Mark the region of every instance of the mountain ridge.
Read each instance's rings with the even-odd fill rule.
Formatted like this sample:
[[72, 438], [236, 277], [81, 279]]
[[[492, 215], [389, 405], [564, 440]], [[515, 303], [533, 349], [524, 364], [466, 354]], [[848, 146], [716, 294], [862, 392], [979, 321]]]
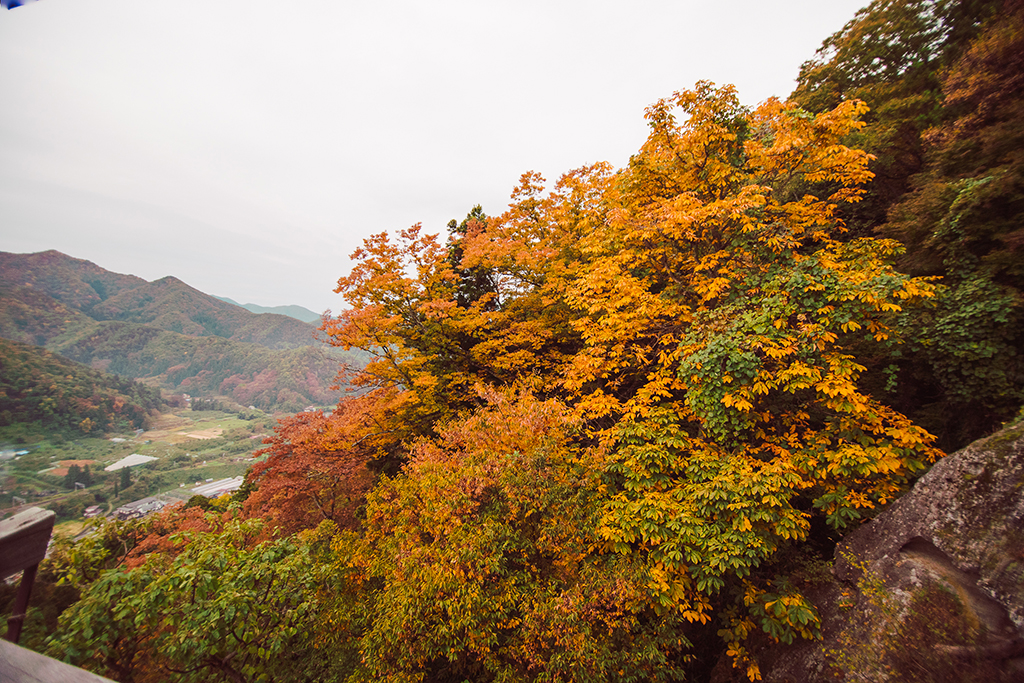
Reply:
[[74, 258], [55, 250], [25, 254], [0, 252], [0, 284], [29, 287], [40, 291], [73, 308], [85, 311], [123, 290], [134, 288], [146, 283], [144, 279], [131, 275], [125, 275], [106, 270], [87, 260]]
[[256, 313], [204, 293], [171, 275], [149, 282], [135, 276], [112, 273], [90, 262], [52, 250], [33, 254], [0, 253], [0, 337], [45, 348], [92, 368], [138, 379], [170, 391], [221, 398], [270, 410], [298, 411], [309, 405], [329, 405], [337, 400], [340, 392], [333, 387], [338, 366], [344, 362], [359, 364], [358, 356], [326, 347], [315, 338], [316, 326], [278, 313]]
[[314, 344], [315, 327], [292, 317], [275, 314], [265, 318], [195, 289], [175, 276], [166, 276], [150, 282], [136, 276], [113, 273], [85, 260], [74, 258], [54, 250], [29, 254], [0, 253], [0, 286], [11, 288], [27, 288], [46, 295], [70, 309], [76, 310], [97, 321], [114, 320], [145, 324], [164, 330], [195, 336], [213, 336], [261, 345], [270, 348], [292, 348]]
[[321, 315], [316, 313], [311, 310], [299, 305], [269, 306], [263, 306], [251, 303], [241, 304], [231, 298], [216, 296], [214, 297], [220, 300], [245, 309], [253, 313], [260, 314], [277, 314], [289, 316], [304, 322], [311, 323], [317, 323], [321, 319]]

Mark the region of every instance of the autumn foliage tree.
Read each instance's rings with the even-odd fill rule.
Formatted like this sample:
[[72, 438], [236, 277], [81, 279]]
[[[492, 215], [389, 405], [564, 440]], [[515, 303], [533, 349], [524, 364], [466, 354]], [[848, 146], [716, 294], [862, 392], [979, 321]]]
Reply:
[[946, 117], [926, 132], [926, 163], [921, 173], [911, 177], [911, 190], [895, 205], [881, 231], [908, 244], [904, 266], [915, 273], [941, 275], [943, 285], [936, 303], [906, 321], [909, 335], [914, 338], [913, 352], [902, 359], [904, 394], [922, 395], [920, 411], [926, 420], [941, 425], [950, 447], [959, 446], [1010, 419], [1024, 400], [1024, 359], [1019, 352], [1024, 341], [1024, 231], [1021, 227], [1024, 204], [1024, 57], [1024, 3], [1006, 1], [998, 17], [987, 23], [977, 38], [945, 73], [942, 84]]
[[366, 608], [375, 616], [360, 643], [363, 664], [355, 680], [420, 680], [425, 671], [431, 680], [474, 681], [674, 680], [684, 671], [686, 640], [674, 618], [659, 618], [651, 607], [643, 575], [631, 558], [601, 553], [598, 535], [600, 471], [593, 461], [596, 454], [580, 447], [572, 435], [579, 429], [567, 408], [554, 400], [540, 401], [530, 395], [481, 389], [478, 397], [487, 404], [468, 418], [445, 424], [436, 439], [420, 441], [411, 450], [409, 462], [396, 477], [383, 479], [368, 498], [365, 539], [354, 559], [370, 585]]
[[797, 87], [790, 97], [807, 110], [817, 113], [832, 109], [843, 102], [859, 98], [871, 107], [865, 118], [866, 126], [851, 133], [844, 143], [876, 155], [870, 167], [876, 176], [863, 202], [841, 209], [853, 234], [864, 237], [885, 221], [887, 212], [910, 188], [909, 178], [924, 167], [926, 151], [924, 132], [942, 119], [944, 107], [941, 89], [942, 75], [958, 58], [985, 22], [999, 11], [1002, 0], [873, 0], [858, 12], [843, 28], [825, 40], [814, 57], [801, 66]]
[[385, 232], [366, 239], [362, 248], [352, 254], [356, 264], [349, 276], [340, 279], [337, 291], [344, 294], [352, 308], [320, 327], [332, 344], [348, 349], [360, 349], [371, 356], [366, 366], [352, 372], [348, 379], [356, 386], [372, 391], [385, 410], [388, 429], [397, 432], [393, 443], [400, 443], [405, 438], [430, 432], [430, 425], [464, 405], [472, 383], [479, 380], [482, 369], [474, 363], [467, 342], [473, 335], [472, 315], [487, 302], [476, 301], [469, 309], [458, 305], [459, 279], [445, 246], [433, 235], [424, 235], [419, 225], [403, 231], [394, 242]]
[[[598, 164], [569, 172], [547, 192], [538, 173], [524, 173], [505, 213], [488, 218], [477, 208], [442, 241], [415, 226], [396, 235], [375, 234], [353, 255], [354, 269], [337, 286], [352, 307], [320, 327], [329, 343], [368, 354], [370, 363], [347, 374], [358, 390], [331, 414], [303, 413], [282, 421], [251, 474], [242, 517], [211, 530], [196, 530], [176, 555], [159, 536], [152, 557], [101, 585], [119, 606], [138, 606], [150, 643], [139, 650], [187, 680], [206, 674], [244, 680], [281, 671], [270, 657], [293, 647], [345, 665], [303, 674], [345, 680], [458, 681], [679, 680], [724, 652], [753, 681], [761, 675], [745, 644], [754, 631], [782, 643], [818, 635], [819, 616], [790, 573], [813, 533], [840, 533], [891, 502], [938, 455], [931, 436], [870, 389], [880, 383], [877, 358], [897, 354], [910, 306], [925, 306], [936, 297], [934, 280], [902, 274], [893, 266], [903, 247], [895, 240], [849, 234], [842, 217], [871, 179], [871, 154], [844, 144], [864, 128], [865, 103], [852, 99], [812, 112], [794, 102], [767, 101], [755, 108], [743, 107], [734, 89], [701, 82], [648, 108], [649, 138], [624, 170]], [[199, 623], [206, 614], [221, 637], [186, 643], [174, 624]], [[258, 597], [277, 575], [295, 582], [296, 596]], [[75, 623], [103, 623], [94, 601], [71, 616]], [[295, 613], [314, 623], [312, 639], [293, 633]], [[234, 595], [218, 571], [251, 588]], [[232, 614], [259, 637], [232, 633]], [[60, 642], [73, 657], [84, 651], [74, 638]], [[190, 586], [208, 591], [178, 604]]]
[[343, 404], [329, 416], [320, 411], [300, 413], [280, 421], [273, 436], [268, 438], [269, 446], [258, 451], [256, 455], [267, 455], [266, 459], [253, 465], [247, 476], [248, 483], [255, 489], [245, 500], [244, 508], [247, 516], [265, 518], [288, 533], [314, 527], [327, 520], [345, 529], [355, 526], [355, 513], [372, 481], [368, 466], [369, 449], [357, 443], [365, 412], [362, 400], [353, 400]]
[[[337, 289], [353, 307], [336, 318], [325, 321], [321, 329], [330, 343], [347, 349], [358, 349], [371, 356], [368, 364], [343, 375], [355, 386], [374, 393], [380, 437], [377, 447], [382, 453], [394, 452], [404, 440], [433, 433], [433, 426], [478, 403], [473, 387], [476, 383], [510, 385], [524, 381], [542, 391], [552, 392], [558, 382], [557, 376], [579, 345], [579, 338], [570, 324], [573, 315], [560, 294], [568, 248], [587, 226], [571, 226], [549, 215], [554, 203], [558, 210], [566, 210], [562, 195], [542, 200], [541, 178], [533, 173], [524, 175], [520, 185], [513, 193], [514, 205], [501, 217], [485, 220], [471, 213], [464, 223], [453, 227], [445, 244], [416, 225], [393, 238], [385, 233], [372, 236], [352, 255], [357, 264], [349, 275], [340, 279]], [[576, 184], [571, 173], [558, 188], [571, 195]]]

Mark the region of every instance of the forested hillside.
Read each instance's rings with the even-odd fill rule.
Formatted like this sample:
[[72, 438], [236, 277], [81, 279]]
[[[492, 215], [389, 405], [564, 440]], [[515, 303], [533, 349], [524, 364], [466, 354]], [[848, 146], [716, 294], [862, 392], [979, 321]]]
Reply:
[[113, 373], [134, 377], [155, 378], [161, 386], [199, 396], [227, 396], [243, 406], [253, 405], [266, 410], [299, 411], [311, 404], [330, 404], [337, 400], [339, 392], [331, 389], [340, 364], [346, 356], [318, 346], [309, 345], [292, 349], [270, 349], [256, 344], [233, 341], [213, 336], [191, 336], [131, 323], [105, 322], [82, 328], [51, 344], [50, 348], [68, 358]]
[[[50, 570], [82, 592], [44, 646], [50, 654], [120, 680], [495, 681], [699, 681], [761, 678], [747, 643], [755, 632], [782, 644], [820, 636], [821, 619], [808, 591], [828, 570], [838, 538], [892, 504], [941, 456], [1015, 416], [1024, 400], [1020, 274], [1022, 79], [1024, 1], [874, 0], [805, 64], [793, 97], [746, 106], [733, 86], [700, 82], [647, 107], [648, 138], [623, 169], [600, 163], [569, 171], [550, 186], [537, 172], [524, 173], [505, 212], [490, 217], [478, 206], [441, 237], [418, 226], [368, 237], [337, 285], [351, 308], [320, 326], [330, 344], [370, 358], [346, 377], [361, 390], [330, 414], [306, 413], [281, 422], [239, 496], [216, 512], [174, 511], [139, 527], [114, 527], [55, 553]], [[964, 663], [938, 651], [925, 658], [920, 680], [945, 680]], [[838, 658], [823, 676], [852, 676]]]
[[226, 397], [244, 406], [253, 405], [266, 410], [299, 411], [309, 405], [332, 404], [341, 394], [333, 389], [339, 362], [361, 363], [357, 355], [333, 352], [315, 340], [316, 327], [285, 315], [256, 314], [203, 293], [170, 276], [150, 283], [135, 277], [115, 274], [87, 262], [52, 251], [35, 254], [0, 254], [0, 337], [40, 346], [98, 369], [130, 377], [152, 379], [166, 389], [200, 395]]
[[101, 434], [106, 431], [145, 428], [152, 412], [164, 406], [158, 391], [130, 380], [101, 373], [63, 358], [38, 347], [0, 339], [0, 427], [7, 427], [21, 423], [30, 429], [55, 431], [72, 435]]
[[135, 276], [112, 273], [88, 261], [72, 258], [53, 250], [34, 254], [17, 254], [0, 252], [0, 282], [8, 286], [28, 287], [45, 294], [73, 309], [87, 311], [97, 304], [123, 291], [132, 289], [146, 284], [145, 280]]
[[95, 322], [86, 315], [77, 310], [70, 308], [44, 293], [28, 287], [15, 287], [7, 285], [0, 285], [0, 337], [23, 343], [44, 346], [51, 340], [59, 337], [69, 330], [90, 326]]
[[195, 336], [215, 336], [233, 340], [260, 344], [269, 348], [293, 348], [313, 344], [314, 327], [287, 316], [272, 314], [259, 316], [199, 291], [173, 277], [165, 277], [150, 283], [135, 277], [110, 273], [89, 262], [69, 257], [53, 250], [36, 254], [18, 254], [0, 253], [0, 282], [10, 288], [29, 288], [34, 292], [41, 292], [71, 309], [77, 310], [98, 321], [113, 320], [138, 323], [165, 330]]

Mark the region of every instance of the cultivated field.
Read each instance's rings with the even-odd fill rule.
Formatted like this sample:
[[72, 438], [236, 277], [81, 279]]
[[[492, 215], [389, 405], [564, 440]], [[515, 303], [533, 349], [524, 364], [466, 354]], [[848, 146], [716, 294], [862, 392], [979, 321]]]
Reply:
[[[253, 462], [252, 453], [262, 447], [263, 437], [271, 433], [277, 419], [256, 410], [239, 414], [217, 411], [195, 411], [184, 409], [162, 415], [153, 422], [149, 430], [137, 433], [108, 434], [101, 438], [65, 439], [56, 435], [30, 444], [0, 444], [0, 450], [28, 450], [26, 454], [0, 462], [0, 518], [24, 507], [34, 505], [56, 510], [59, 522], [80, 520], [84, 507], [97, 504], [106, 512], [126, 503], [153, 495], [162, 495], [172, 499], [188, 500], [191, 488], [207, 481], [242, 475]], [[127, 483], [120, 471], [106, 472], [103, 468], [132, 454], [154, 457], [158, 460], [130, 468]], [[73, 464], [83, 475], [79, 480], [85, 487], [76, 489], [68, 477]]]

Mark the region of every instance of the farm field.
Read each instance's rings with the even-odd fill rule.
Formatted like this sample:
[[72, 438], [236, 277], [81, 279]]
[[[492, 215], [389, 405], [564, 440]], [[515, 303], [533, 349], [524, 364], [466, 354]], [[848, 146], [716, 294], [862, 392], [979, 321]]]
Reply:
[[[70, 440], [55, 435], [28, 445], [4, 443], [0, 433], [0, 451], [7, 451], [8, 457], [0, 462], [0, 517], [7, 516], [24, 507], [33, 505], [54, 510], [58, 516], [58, 532], [73, 534], [81, 529], [66, 522], [81, 522], [83, 509], [98, 504], [105, 513], [129, 502], [157, 494], [170, 499], [188, 500], [192, 488], [208, 481], [243, 475], [253, 462], [252, 453], [262, 447], [262, 437], [272, 433], [277, 417], [253, 410], [236, 413], [214, 410], [196, 411], [181, 409], [159, 415], [149, 430]], [[107, 472], [104, 468], [132, 454], [147, 456], [156, 460], [130, 468], [127, 476], [120, 471]], [[11, 458], [11, 451], [24, 454]]]

